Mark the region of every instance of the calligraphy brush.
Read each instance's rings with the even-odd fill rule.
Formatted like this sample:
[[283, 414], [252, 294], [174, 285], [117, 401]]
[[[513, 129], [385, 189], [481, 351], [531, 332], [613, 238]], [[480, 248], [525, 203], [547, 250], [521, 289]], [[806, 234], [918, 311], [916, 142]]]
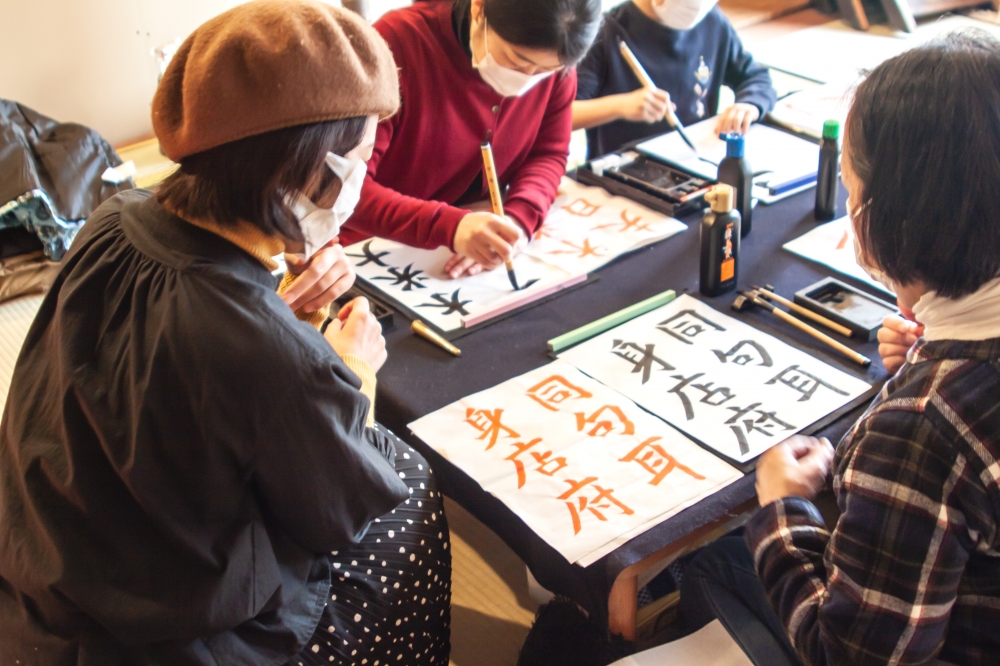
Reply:
[[773, 287], [767, 284], [764, 289], [755, 285], [750, 288], [764, 298], [778, 303], [788, 308], [793, 312], [810, 319], [846, 337], [851, 337], [851, 330], [831, 320], [801, 306], [773, 292]]
[[742, 291], [741, 295], [755, 305], [764, 309], [807, 334], [824, 343], [865, 367], [871, 366], [871, 360], [846, 346], [820, 331], [797, 319], [761, 297], [758, 291]]
[[[655, 89], [656, 85], [626, 43], [619, 38], [619, 49], [622, 55], [644, 88]], [[699, 159], [713, 165], [718, 166], [715, 162], [701, 156], [693, 142], [687, 134], [684, 126], [676, 115], [671, 106], [668, 104], [666, 115], [669, 122], [679, 134], [682, 139], [692, 150]]]
[[[481, 147], [484, 165], [484, 172], [488, 185], [492, 203], [494, 214], [500, 217], [504, 217], [504, 212], [502, 199], [493, 154], [492, 147], [489, 142], [484, 142]], [[520, 290], [512, 260], [506, 260], [505, 265], [509, 280], [515, 291]]]

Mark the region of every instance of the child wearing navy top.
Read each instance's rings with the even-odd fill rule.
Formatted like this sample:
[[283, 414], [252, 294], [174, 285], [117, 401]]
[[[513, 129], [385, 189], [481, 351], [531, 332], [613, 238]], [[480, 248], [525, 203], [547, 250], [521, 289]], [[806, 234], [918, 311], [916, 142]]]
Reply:
[[[589, 153], [592, 157], [615, 151], [628, 142], [670, 131], [671, 127], [664, 117], [668, 104], [672, 104], [680, 121], [687, 126], [717, 114], [721, 86], [726, 85], [735, 90], [736, 104], [719, 115], [718, 132], [745, 131], [774, 106], [776, 97], [768, 71], [746, 52], [732, 25], [715, 4], [717, 0], [630, 0], [608, 12], [600, 33], [591, 50], [578, 67], [578, 93], [573, 108], [573, 129], [587, 128]], [[620, 41], [626, 42], [657, 86], [656, 90], [644, 90], [618, 49]]]

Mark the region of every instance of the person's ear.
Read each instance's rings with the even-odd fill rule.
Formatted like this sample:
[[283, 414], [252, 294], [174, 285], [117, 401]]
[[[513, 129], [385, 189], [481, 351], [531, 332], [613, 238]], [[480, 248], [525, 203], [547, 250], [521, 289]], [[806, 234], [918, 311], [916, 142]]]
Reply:
[[483, 4], [484, 0], [471, 0], [471, 22], [473, 27], [477, 27], [483, 21], [484, 15]]

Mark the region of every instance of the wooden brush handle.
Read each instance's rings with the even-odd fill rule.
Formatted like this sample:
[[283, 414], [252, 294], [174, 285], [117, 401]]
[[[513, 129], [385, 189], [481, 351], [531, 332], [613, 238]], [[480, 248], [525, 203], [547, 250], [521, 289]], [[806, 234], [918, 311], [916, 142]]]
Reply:
[[781, 296], [769, 291], [763, 292], [767, 299], [773, 300], [787, 307], [791, 310], [820, 324], [846, 337], [851, 337], [853, 331], [821, 315], [799, 305]]
[[847, 356], [856, 362], [866, 367], [871, 364], [871, 360], [805, 323], [782, 310], [776, 308], [772, 311], [776, 316], [802, 331], [826, 344], [836, 350]]

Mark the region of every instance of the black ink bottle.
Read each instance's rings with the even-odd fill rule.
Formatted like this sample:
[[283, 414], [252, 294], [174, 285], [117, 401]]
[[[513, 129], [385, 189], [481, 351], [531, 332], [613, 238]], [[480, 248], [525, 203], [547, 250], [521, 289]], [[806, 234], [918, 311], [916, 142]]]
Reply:
[[700, 259], [700, 290], [703, 295], [713, 297], [734, 290], [737, 286], [741, 220], [738, 210], [734, 210], [734, 189], [728, 184], [717, 184], [704, 197], [711, 207], [706, 210], [700, 229], [701, 254]]
[[835, 218], [838, 194], [840, 150], [839, 141], [840, 128], [838, 120], [827, 120], [824, 124], [819, 159], [814, 217], [818, 221], [829, 221]]
[[741, 237], [746, 237], [751, 232], [752, 218], [752, 191], [753, 175], [750, 165], [745, 156], [745, 140], [743, 135], [738, 133], [727, 133], [720, 137], [726, 141], [726, 156], [719, 164], [717, 181], [733, 186], [735, 206], [741, 216]]

